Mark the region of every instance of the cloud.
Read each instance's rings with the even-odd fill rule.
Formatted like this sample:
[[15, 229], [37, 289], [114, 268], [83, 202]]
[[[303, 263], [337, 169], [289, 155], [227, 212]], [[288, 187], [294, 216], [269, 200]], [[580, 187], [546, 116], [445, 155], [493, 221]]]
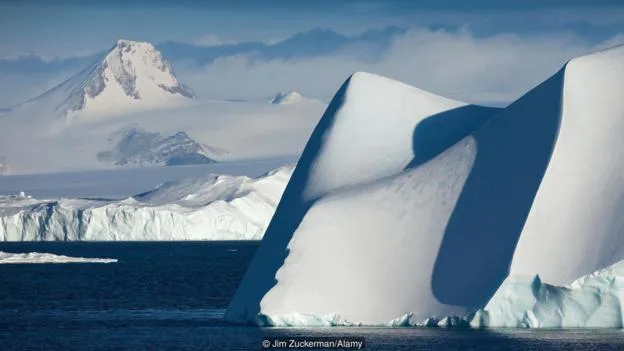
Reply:
[[230, 40], [225, 40], [215, 34], [207, 33], [208, 34], [203, 34], [192, 39], [188, 43], [199, 46], [210, 47], [223, 45], [234, 44], [236, 43], [236, 41]]
[[[450, 28], [440, 27], [422, 27], [404, 31], [382, 29], [375, 31], [368, 31], [348, 37], [324, 29], [300, 33], [272, 46], [240, 44], [241, 50], [223, 49], [224, 39], [214, 34], [207, 34], [196, 39], [208, 47], [187, 46], [194, 50], [182, 50], [178, 56], [163, 46], [159, 46], [167, 58], [173, 58], [172, 63], [179, 78], [194, 89], [200, 97], [232, 99], [267, 98], [279, 91], [295, 90], [308, 96], [329, 100], [343, 80], [354, 71], [367, 71], [387, 76], [438, 94], [469, 102], [502, 105], [516, 98], [555, 72], [570, 58], [592, 51], [624, 43], [624, 34], [615, 32], [606, 40], [599, 42], [570, 29], [562, 29], [525, 33], [502, 33], [490, 35], [475, 32], [471, 26]], [[41, 63], [40, 71], [47, 74], [27, 74], [24, 70], [2, 75], [0, 86], [0, 107], [8, 106], [28, 99], [61, 82], [61, 78], [80, 70], [77, 65], [58, 65], [59, 69], [51, 63]], [[201, 60], [193, 59], [193, 52], [198, 57], [211, 57], [207, 65], [197, 66]], [[32, 65], [27, 67], [30, 73], [35, 72]], [[82, 68], [86, 61], [77, 60]]]
[[594, 44], [573, 33], [557, 32], [535, 35], [501, 34], [481, 38], [466, 30], [452, 31], [417, 28], [395, 38], [389, 48], [372, 63], [362, 45], [348, 47], [337, 53], [327, 56], [293, 59], [275, 59], [263, 60], [251, 55], [241, 55], [219, 58], [212, 64], [199, 68], [178, 70], [179, 75], [203, 97], [238, 98], [269, 96], [277, 91], [295, 90], [313, 97], [330, 97], [346, 77], [354, 71], [366, 71], [381, 74], [436, 93], [469, 102], [501, 104], [513, 100], [555, 72], [570, 58], [623, 41], [623, 35], [616, 35], [605, 43]]
[[2, 84], [0, 84], [0, 108], [4, 108], [11, 107], [31, 99], [53, 88], [75, 73], [74, 71], [64, 71], [47, 74], [33, 75], [20, 73], [4, 75], [2, 77]]

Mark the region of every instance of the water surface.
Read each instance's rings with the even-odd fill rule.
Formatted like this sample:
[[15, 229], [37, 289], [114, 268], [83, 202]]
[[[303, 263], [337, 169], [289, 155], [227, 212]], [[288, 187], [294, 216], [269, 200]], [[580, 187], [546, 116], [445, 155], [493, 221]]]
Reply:
[[485, 331], [454, 329], [386, 328], [274, 328], [268, 329], [230, 325], [222, 321], [224, 311], [257, 247], [259, 242], [127, 242], [65, 243], [45, 242], [41, 243], [0, 243], [0, 251], [17, 252], [45, 252], [72, 256], [118, 258], [118, 263], [105, 264], [89, 263], [0, 265], [0, 350], [260, 350], [262, 338], [302, 336], [363, 336], [366, 340], [366, 350], [604, 350], [624, 349], [624, 333], [619, 330], [494, 330]]

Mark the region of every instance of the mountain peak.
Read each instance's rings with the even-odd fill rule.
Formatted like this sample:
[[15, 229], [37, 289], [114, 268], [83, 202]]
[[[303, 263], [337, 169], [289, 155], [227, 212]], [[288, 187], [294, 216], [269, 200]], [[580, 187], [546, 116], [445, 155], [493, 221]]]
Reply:
[[144, 44], [152, 46], [153, 45], [147, 42], [141, 42], [125, 39], [119, 39], [116, 46], [118, 47], [122, 47], [129, 46], [137, 44]]
[[278, 92], [271, 101], [271, 104], [288, 104], [293, 103], [299, 101], [302, 97], [300, 94], [294, 91], [289, 91], [291, 92], [284, 93]]
[[196, 98], [192, 90], [178, 80], [171, 66], [151, 43], [119, 39], [113, 47], [99, 60], [75, 75], [60, 85], [41, 96], [52, 100], [56, 116], [83, 118], [87, 116], [90, 118], [97, 115], [105, 115], [125, 113], [130, 111], [154, 109], [179, 105]]
[[160, 56], [161, 60], [164, 61], [160, 52], [156, 49], [154, 45], [148, 42], [135, 41], [131, 40], [123, 39], [119, 39], [113, 47], [107, 53], [107, 57], [113, 54], [120, 52], [125, 56], [130, 57], [138, 57], [138, 55]]

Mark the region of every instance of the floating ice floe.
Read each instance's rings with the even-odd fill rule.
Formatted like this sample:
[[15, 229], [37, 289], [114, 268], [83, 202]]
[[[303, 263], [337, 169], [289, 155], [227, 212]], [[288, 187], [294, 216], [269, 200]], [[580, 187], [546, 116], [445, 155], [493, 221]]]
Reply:
[[95, 258], [73, 257], [48, 253], [40, 253], [36, 252], [24, 253], [9, 253], [0, 251], [0, 264], [37, 264], [56, 263], [54, 264], [63, 263], [115, 263], [119, 260], [110, 258]]

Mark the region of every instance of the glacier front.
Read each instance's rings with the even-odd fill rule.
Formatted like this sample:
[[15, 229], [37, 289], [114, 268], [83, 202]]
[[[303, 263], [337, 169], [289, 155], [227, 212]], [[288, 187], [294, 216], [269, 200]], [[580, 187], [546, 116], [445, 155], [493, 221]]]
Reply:
[[295, 165], [288, 165], [254, 179], [245, 176], [209, 175], [165, 183], [153, 190], [122, 200], [64, 198], [49, 200], [34, 199], [24, 194], [16, 196], [0, 196], [0, 241], [70, 241], [85, 240], [89, 241], [196, 240], [256, 240], [261, 238], [272, 216]]

